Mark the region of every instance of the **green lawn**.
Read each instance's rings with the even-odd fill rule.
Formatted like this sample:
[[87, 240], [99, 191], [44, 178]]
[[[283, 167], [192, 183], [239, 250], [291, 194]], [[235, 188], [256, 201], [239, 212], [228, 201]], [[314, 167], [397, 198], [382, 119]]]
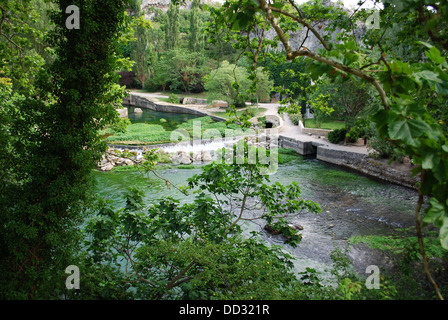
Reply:
[[[116, 144], [139, 145], [145, 145], [167, 143], [171, 142], [171, 132], [164, 129], [161, 125], [142, 123], [135, 123], [127, 126], [126, 133], [114, 132], [111, 128], [99, 132], [105, 139], [106, 143]], [[235, 135], [240, 135], [244, 132], [235, 124], [226, 125], [225, 122], [215, 122], [209, 117], [198, 117], [200, 118], [191, 119], [184, 123], [178, 126], [178, 129], [184, 129], [189, 135], [191, 140], [193, 136], [193, 126], [194, 122], [201, 121], [201, 131], [204, 132], [209, 129], [214, 129], [218, 131], [222, 138], [231, 133], [225, 130], [227, 129], [233, 129], [232, 133]], [[211, 134], [212, 130], [208, 132]]]
[[[341, 129], [345, 128], [345, 122], [341, 121], [323, 121], [320, 129], [326, 129], [330, 130]], [[307, 119], [305, 122], [305, 128], [317, 128], [315, 121], [312, 119]]]
[[[252, 109], [254, 110], [255, 114], [255, 116], [257, 116], [262, 113], [264, 113], [267, 109], [268, 108], [258, 107], [253, 107]], [[209, 114], [227, 119], [228, 119], [229, 116], [227, 115], [225, 111], [221, 112], [212, 112]], [[243, 114], [244, 110], [240, 110], [236, 112], [237, 116], [241, 116]]]
[[169, 98], [157, 98], [157, 100], [165, 102], [171, 103], [169, 100]]
[[[202, 99], [208, 99], [207, 92], [202, 92], [200, 93], [175, 93], [175, 95], [179, 100], [186, 97]], [[171, 92], [167, 91], [163, 91], [159, 93], [162, 95], [170, 96]], [[170, 102], [169, 99], [170, 98], [157, 98], [158, 100], [166, 102]]]

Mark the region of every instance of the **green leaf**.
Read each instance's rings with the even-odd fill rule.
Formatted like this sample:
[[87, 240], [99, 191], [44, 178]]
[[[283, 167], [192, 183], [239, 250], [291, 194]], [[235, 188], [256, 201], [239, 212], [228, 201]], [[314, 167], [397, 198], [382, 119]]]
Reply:
[[417, 41], [418, 44], [421, 44], [425, 46], [430, 49], [434, 46], [426, 42], [422, 41]]
[[448, 83], [444, 82], [442, 83], [436, 83], [435, 87], [437, 92], [437, 93], [442, 94], [448, 94]]
[[376, 124], [377, 129], [380, 135], [383, 136], [387, 135], [388, 123], [389, 114], [386, 110], [382, 109], [381, 109], [372, 116], [372, 119]]
[[417, 81], [419, 81], [419, 79], [424, 79], [430, 82], [443, 83], [443, 82], [438, 76], [438, 74], [429, 70], [424, 70], [413, 74]]
[[422, 165], [423, 169], [433, 169], [434, 165], [434, 159], [436, 155], [433, 153], [426, 153], [422, 158]]
[[427, 223], [431, 223], [435, 226], [437, 227], [441, 227], [443, 223], [447, 223], [445, 222], [443, 217], [445, 213], [445, 209], [442, 203], [441, 203], [435, 198], [431, 198], [429, 202], [430, 202], [430, 207], [427, 211], [425, 217], [423, 218], [423, 222]]
[[443, 222], [439, 232], [439, 237], [441, 244], [444, 249], [448, 250], [448, 217], [446, 216], [443, 217]]
[[389, 128], [388, 132], [391, 139], [396, 140], [401, 140], [410, 145], [415, 146], [417, 145], [415, 139], [420, 136], [426, 131], [430, 129], [429, 125], [421, 120], [410, 119], [404, 118], [406, 119], [397, 120], [393, 122], [389, 125]]
[[432, 61], [437, 64], [441, 64], [445, 61], [445, 57], [441, 56], [440, 51], [435, 47], [430, 48], [430, 50], [426, 51], [425, 50], [425, 55]]
[[278, 9], [282, 9], [285, 5], [285, 3], [281, 2], [275, 2], [269, 5], [272, 7], [274, 7]]

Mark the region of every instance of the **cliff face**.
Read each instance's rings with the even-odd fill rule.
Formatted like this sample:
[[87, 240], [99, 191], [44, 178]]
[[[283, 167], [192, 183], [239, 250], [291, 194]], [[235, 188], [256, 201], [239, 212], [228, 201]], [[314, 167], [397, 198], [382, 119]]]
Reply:
[[[168, 10], [171, 0], [143, 0], [142, 3], [141, 7], [143, 10], [149, 7], [154, 7], [163, 11], [164, 13]], [[192, 4], [192, 0], [186, 0], [184, 4], [179, 7], [182, 9], [191, 9]], [[209, 0], [200, 0], [201, 5], [202, 4], [211, 4], [216, 2], [217, 1]]]
[[[290, 34], [289, 33], [291, 46], [294, 50], [299, 48], [302, 44], [312, 52], [316, 52], [316, 48], [322, 48], [322, 46], [318, 39], [310, 32], [308, 33], [308, 37], [305, 42], [303, 42], [307, 33], [305, 28], [302, 29]], [[156, 8], [164, 12], [168, 10], [171, 0], [143, 0], [141, 8], [144, 10], [150, 7]], [[328, 24], [329, 23], [325, 21], [314, 24], [314, 27], [322, 31], [322, 36], [329, 32], [323, 31]], [[184, 5], [179, 8], [183, 9], [191, 9], [192, 0], [186, 0]], [[276, 35], [275, 31], [271, 28], [266, 35], [268, 39], [273, 39]], [[327, 0], [323, 0], [323, 6], [341, 6], [333, 2]], [[359, 24], [359, 31], [355, 35], [357, 39], [363, 34], [365, 27]], [[338, 31], [337, 30], [331, 34], [331, 42], [335, 42]], [[200, 3], [205, 4], [217, 3], [213, 0], [201, 0]], [[283, 45], [279, 44], [278, 50], [282, 50]], [[149, 20], [152, 16], [148, 14], [146, 16]]]
[[[154, 7], [163, 11], [167, 11], [171, 0], [143, 0], [142, 3], [141, 7], [143, 10], [149, 7]], [[184, 9], [190, 9], [191, 7], [191, 2], [193, 1], [187, 0], [184, 5], [183, 5], [179, 8]]]

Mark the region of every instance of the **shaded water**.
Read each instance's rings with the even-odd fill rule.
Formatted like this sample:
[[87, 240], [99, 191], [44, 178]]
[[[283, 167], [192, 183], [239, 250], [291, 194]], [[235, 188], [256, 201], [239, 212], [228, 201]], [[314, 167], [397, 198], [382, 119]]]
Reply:
[[148, 109], [141, 108], [142, 112], [134, 113], [134, 107], [127, 105], [122, 105], [128, 109], [128, 117], [131, 123], [138, 123], [157, 124], [163, 126], [164, 129], [168, 131], [172, 131], [176, 129], [179, 125], [188, 121], [188, 120], [197, 118], [201, 116], [190, 114], [185, 114], [175, 113], [161, 112]]
[[[276, 173], [270, 176], [271, 183], [277, 181], [285, 185], [295, 181], [300, 185], [303, 198], [313, 200], [321, 205], [322, 213], [318, 214], [305, 213], [291, 220], [303, 226], [302, 241], [296, 249], [284, 244], [282, 236], [273, 236], [265, 232], [261, 223], [246, 222], [244, 226], [247, 231], [255, 230], [262, 231], [264, 239], [270, 243], [280, 245], [297, 258], [295, 265], [299, 271], [304, 271], [307, 266], [322, 272], [329, 268], [332, 262], [330, 256], [335, 247], [345, 247], [350, 237], [361, 235], [388, 235], [396, 232], [396, 228], [414, 226], [414, 208], [418, 197], [415, 191], [402, 187], [377, 181], [313, 159], [306, 159], [298, 155], [296, 159], [287, 164], [281, 165]], [[174, 189], [169, 190], [162, 181], [153, 175], [145, 176], [138, 171], [118, 172], [96, 172], [95, 177], [98, 183], [98, 193], [113, 200], [119, 206], [124, 204], [123, 194], [130, 185], [144, 190], [147, 203], [170, 196], [185, 202], [190, 200]], [[368, 265], [374, 265], [387, 268], [389, 261], [383, 256], [363, 245], [357, 245], [350, 248], [349, 255], [356, 270], [363, 274]], [[200, 172], [200, 169], [166, 169], [160, 171], [161, 175], [175, 184], [185, 184], [186, 179]]]

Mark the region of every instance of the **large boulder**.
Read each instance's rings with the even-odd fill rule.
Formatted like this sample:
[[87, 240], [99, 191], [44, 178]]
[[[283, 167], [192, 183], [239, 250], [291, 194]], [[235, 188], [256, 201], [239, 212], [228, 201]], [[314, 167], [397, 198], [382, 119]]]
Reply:
[[202, 153], [202, 161], [205, 162], [209, 162], [213, 160], [213, 157], [210, 151], [208, 150], [203, 150]]
[[190, 164], [192, 161], [190, 155], [185, 152], [186, 153], [182, 153], [179, 159], [180, 164]]
[[124, 160], [124, 164], [128, 166], [130, 166], [134, 165], [134, 162], [132, 160], [128, 159], [122, 159]]
[[201, 163], [202, 161], [202, 152], [200, 151], [193, 153], [192, 159], [194, 163]]
[[190, 155], [186, 152], [184, 151], [180, 151], [176, 154], [175, 154], [171, 157], [171, 161], [175, 164], [191, 164], [192, 161]]
[[114, 167], [115, 166], [111, 163], [108, 163], [103, 166], [99, 168], [101, 169], [99, 170], [104, 171], [111, 171]]

